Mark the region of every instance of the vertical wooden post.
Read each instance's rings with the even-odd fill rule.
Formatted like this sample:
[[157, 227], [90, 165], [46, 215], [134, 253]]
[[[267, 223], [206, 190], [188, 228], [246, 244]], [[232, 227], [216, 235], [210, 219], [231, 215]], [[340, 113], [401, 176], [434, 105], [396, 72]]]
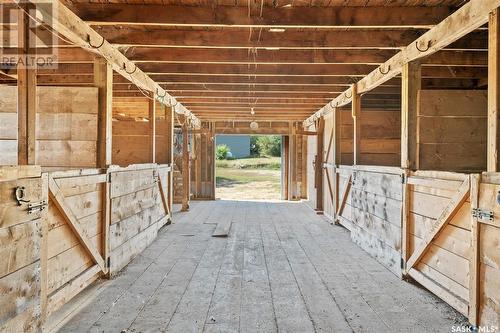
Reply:
[[182, 171], [183, 187], [182, 206], [181, 211], [189, 211], [190, 187], [190, 179], [189, 144], [188, 121], [186, 117], [182, 115], [180, 118], [183, 123], [182, 126], [183, 143], [182, 150]]
[[308, 137], [307, 135], [301, 135], [301, 168], [301, 196], [299, 196], [303, 199], [307, 199], [307, 190], [308, 186], [307, 179], [307, 161], [308, 147], [307, 143]]
[[332, 136], [334, 141], [333, 144], [333, 158], [334, 162], [333, 177], [334, 186], [333, 211], [333, 219], [336, 224], [338, 224], [337, 212], [339, 204], [339, 184], [340, 180], [339, 175], [337, 169], [341, 164], [341, 113], [338, 108], [334, 108], [333, 113]]
[[415, 170], [418, 168], [418, 141], [417, 137], [418, 135], [417, 124], [418, 92], [421, 88], [421, 67], [419, 62], [411, 62], [403, 65], [402, 73], [401, 112], [401, 167], [406, 169]]
[[[17, 68], [18, 106], [18, 165], [32, 165], [36, 164], [36, 89], [37, 84], [36, 75], [36, 68], [31, 68], [29, 59], [34, 49], [30, 47], [30, 19], [24, 11], [20, 9], [18, 11], [18, 44], [23, 53], [19, 55], [20, 61]], [[26, 10], [28, 10], [27, 6], [23, 5]]]
[[288, 196], [288, 200], [292, 200], [295, 199], [296, 193], [296, 176], [297, 172], [296, 163], [296, 130], [294, 122], [289, 122], [289, 131], [290, 135], [289, 144], [289, 167], [288, 171], [289, 177]]
[[341, 157], [341, 113], [339, 109], [335, 108], [333, 112], [334, 112], [333, 119], [333, 127], [332, 125], [334, 143], [333, 146], [333, 150], [334, 164], [337, 166], [341, 165], [342, 162]]
[[153, 95], [153, 99], [149, 99], [149, 120], [150, 148], [150, 162], [155, 164], [156, 160], [156, 101], [154, 98], [154, 93]]
[[112, 67], [104, 58], [96, 57], [94, 60], [94, 84], [98, 89], [98, 130], [97, 153], [97, 167], [106, 168], [112, 163], [112, 96], [113, 72]]
[[[100, 168], [107, 169], [112, 162], [112, 95], [113, 73], [111, 65], [107, 63], [106, 59], [98, 57], [94, 57], [94, 84], [98, 89], [98, 117], [97, 132], [98, 130], [97, 147], [96, 166]], [[103, 223], [102, 238], [103, 257], [105, 261], [106, 272], [109, 272], [109, 264], [108, 260], [110, 252], [109, 243], [110, 213], [110, 175], [109, 170], [106, 170], [107, 178], [107, 182], [103, 184], [104, 188], [102, 192], [102, 201], [103, 205], [102, 216]]]
[[409, 174], [409, 170], [405, 169], [402, 175], [404, 178], [403, 189], [403, 193], [401, 213], [402, 222], [401, 235], [401, 257], [403, 261], [402, 264], [402, 277], [407, 277], [406, 263], [410, 256], [409, 250], [410, 244], [409, 216], [410, 202], [410, 195], [409, 186], [407, 181]]
[[202, 197], [202, 168], [208, 168], [205, 170], [207, 174], [209, 172], [207, 163], [206, 162], [207, 155], [207, 151], [201, 147], [205, 141], [205, 148], [208, 148], [209, 142], [210, 133], [206, 133], [198, 134], [199, 133], [193, 135], [193, 149], [195, 157], [194, 162], [194, 185], [195, 191], [194, 196], [198, 198]]
[[174, 194], [173, 185], [174, 163], [174, 107], [165, 110], [166, 125], [167, 131], [167, 162], [170, 166], [170, 171], [168, 175], [168, 201], [170, 212], [172, 212], [173, 206], [173, 192]]
[[324, 182], [323, 175], [324, 151], [324, 133], [325, 121], [323, 117], [318, 120], [316, 129], [317, 135], [317, 146], [315, 164], [315, 168], [316, 202], [316, 212], [323, 212], [323, 198], [324, 194], [323, 183]]
[[[480, 224], [477, 217], [472, 215], [471, 226], [471, 254], [469, 262], [469, 311], [468, 316], [470, 324], [477, 327], [479, 323], [478, 315], [479, 315], [479, 259], [479, 246]], [[479, 198], [480, 174], [470, 174], [470, 197], [471, 209], [475, 209], [479, 208]]]
[[500, 93], [500, 50], [499, 52], [500, 42], [499, 36], [500, 30], [500, 9], [497, 9], [490, 13], [488, 31], [489, 35], [488, 48], [488, 119], [487, 142], [487, 172], [498, 172], [498, 159], [497, 155], [498, 145], [498, 119], [500, 103], [499, 99]]
[[[42, 212], [41, 221], [41, 236], [40, 259], [40, 280], [41, 288], [40, 286], [41, 312], [41, 319], [42, 323], [46, 320], [47, 316], [48, 290], [48, 239], [49, 223], [47, 213], [48, 215], [48, 210], [46, 209]], [[41, 177], [42, 185], [42, 199], [48, 201], [48, 173], [42, 173]]]
[[284, 200], [288, 200], [289, 198], [289, 146], [290, 138], [288, 135], [284, 135], [283, 137], [282, 135], [282, 160], [281, 158], [282, 166], [282, 199]]
[[207, 139], [209, 143], [207, 151], [208, 157], [208, 162], [210, 166], [208, 169], [210, 173], [209, 179], [212, 187], [211, 195], [211, 199], [215, 201], [216, 181], [215, 169], [215, 165], [216, 133], [216, 122], [209, 122], [210, 130], [210, 135]]
[[354, 125], [354, 136], [353, 141], [354, 157], [353, 164], [356, 165], [360, 163], [361, 149], [360, 151], [361, 141], [361, 96], [357, 92], [357, 85], [353, 83], [352, 88], [352, 114]]

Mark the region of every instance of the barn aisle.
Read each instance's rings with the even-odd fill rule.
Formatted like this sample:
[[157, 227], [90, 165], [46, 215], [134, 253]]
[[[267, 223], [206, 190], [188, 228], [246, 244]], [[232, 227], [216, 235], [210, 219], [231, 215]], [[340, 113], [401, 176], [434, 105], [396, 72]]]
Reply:
[[[466, 320], [446, 304], [425, 290], [399, 279], [351, 242], [348, 231], [338, 226], [332, 226], [302, 203], [284, 202], [219, 201], [192, 202], [190, 213], [177, 213], [174, 224], [164, 228], [154, 243], [136, 258], [114, 279], [97, 283], [63, 309], [59, 324], [53, 327], [61, 332], [267, 332], [450, 332], [453, 325], [461, 324]], [[211, 237], [217, 222], [232, 220], [230, 237]]]

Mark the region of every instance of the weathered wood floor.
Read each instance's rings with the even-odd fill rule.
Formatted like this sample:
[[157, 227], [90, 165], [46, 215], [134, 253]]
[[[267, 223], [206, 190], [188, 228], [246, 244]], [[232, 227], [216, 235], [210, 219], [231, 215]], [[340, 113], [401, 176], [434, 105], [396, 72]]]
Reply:
[[[88, 291], [73, 317], [61, 328], [61, 332], [275, 332], [448, 332], [462, 317], [444, 303], [423, 289], [400, 280], [351, 242], [347, 231], [341, 227], [331, 226], [302, 203], [287, 203], [216, 201], [212, 202], [194, 202], [190, 212], [176, 214], [176, 223], [163, 229], [158, 239], [113, 280], [100, 282]], [[215, 223], [224, 219], [231, 219], [233, 223], [229, 238], [211, 238]]]

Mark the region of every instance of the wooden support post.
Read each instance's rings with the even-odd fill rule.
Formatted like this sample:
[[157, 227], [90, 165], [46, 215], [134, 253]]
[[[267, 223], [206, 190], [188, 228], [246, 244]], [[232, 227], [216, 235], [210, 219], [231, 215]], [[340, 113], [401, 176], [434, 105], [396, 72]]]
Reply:
[[500, 40], [499, 36], [500, 32], [500, 11], [498, 8], [489, 14], [489, 22], [488, 31], [489, 35], [488, 48], [488, 112], [487, 147], [487, 172], [496, 172], [499, 170], [498, 165], [498, 158], [497, 154], [498, 148], [498, 120], [500, 104], [500, 49]]
[[215, 166], [215, 161], [216, 139], [216, 124], [215, 122], [211, 122], [209, 123], [210, 129], [210, 135], [208, 139], [210, 143], [209, 148], [207, 152], [209, 157], [208, 162], [210, 166], [209, 171], [210, 169], [210, 179], [212, 186], [211, 200], [215, 200], [216, 183]]
[[410, 196], [409, 185], [407, 181], [409, 174], [409, 170], [404, 170], [404, 172], [402, 175], [404, 181], [403, 186], [403, 193], [401, 215], [402, 220], [401, 237], [401, 256], [403, 261], [402, 264], [402, 276], [406, 277], [408, 273], [406, 269], [406, 263], [410, 256], [410, 234], [409, 225], [410, 203]]
[[336, 213], [338, 209], [339, 203], [339, 187], [340, 177], [336, 169], [342, 164], [341, 155], [341, 113], [338, 108], [334, 108], [333, 111], [332, 138], [333, 136], [333, 156], [334, 164], [333, 175], [334, 189], [333, 187], [334, 195], [333, 202], [334, 214], [333, 218], [335, 223], [338, 223], [338, 218]]
[[288, 155], [289, 159], [289, 165], [288, 172], [289, 178], [288, 183], [289, 181], [288, 190], [288, 200], [294, 200], [296, 196], [296, 177], [297, 173], [296, 162], [296, 130], [294, 122], [289, 122], [289, 153]]
[[174, 161], [174, 107], [169, 107], [171, 108], [166, 108], [165, 113], [166, 125], [167, 131], [166, 136], [167, 134], [167, 163], [170, 165], [171, 169], [168, 174], [168, 203], [170, 212], [174, 211], [173, 210], [173, 194], [174, 192], [173, 187]]
[[[18, 165], [32, 165], [36, 164], [36, 88], [37, 84], [36, 73], [36, 68], [31, 68], [30, 64], [30, 56], [34, 54], [36, 49], [30, 47], [30, 42], [32, 43], [30, 35], [30, 18], [23, 10], [18, 9], [18, 44], [23, 53], [19, 55], [19, 61], [17, 70], [18, 102]], [[28, 9], [27, 5], [22, 5], [26, 11]]]
[[183, 115], [179, 117], [183, 123], [182, 124], [182, 135], [183, 139], [182, 152], [182, 173], [183, 185], [182, 206], [181, 211], [189, 211], [190, 187], [190, 167], [189, 144], [188, 121], [186, 117]]
[[333, 120], [333, 126], [332, 126], [334, 142], [333, 149], [334, 164], [337, 166], [341, 165], [342, 162], [341, 157], [341, 113], [339, 109], [335, 107], [334, 111]]
[[361, 96], [357, 92], [357, 84], [353, 84], [351, 89], [352, 93], [352, 115], [354, 123], [354, 136], [353, 140], [354, 156], [354, 160], [353, 164], [356, 165], [360, 163], [361, 149], [360, 151], [361, 141]]
[[316, 129], [317, 133], [317, 146], [315, 164], [315, 174], [316, 196], [316, 212], [323, 212], [323, 191], [324, 193], [323, 184], [323, 173], [324, 153], [324, 133], [325, 121], [323, 117], [318, 120]]
[[104, 58], [96, 57], [94, 60], [94, 84], [98, 89], [98, 130], [97, 153], [97, 167], [106, 168], [112, 163], [112, 102], [113, 72], [112, 67]]
[[153, 96], [153, 98], [149, 100], [149, 120], [150, 148], [150, 162], [155, 164], [156, 160], [156, 102], [154, 98]]
[[282, 135], [282, 156], [281, 160], [282, 168], [282, 199], [284, 200], [288, 200], [289, 198], [289, 147], [290, 137], [286, 135]]
[[301, 134], [300, 136], [301, 140], [301, 191], [300, 198], [303, 199], [307, 199], [307, 190], [308, 186], [307, 179], [307, 161], [308, 147], [307, 140], [308, 136], [306, 135]]
[[[479, 245], [480, 225], [477, 216], [472, 215], [471, 226], [471, 254], [469, 262], [469, 311], [468, 316], [470, 324], [477, 327], [479, 323], [479, 279], [479, 266], [480, 262], [479, 255]], [[479, 198], [480, 174], [470, 174], [470, 197], [471, 209], [475, 209], [479, 208]]]
[[418, 103], [418, 92], [421, 88], [421, 67], [420, 63], [415, 61], [403, 65], [402, 70], [402, 88], [401, 97], [402, 95], [401, 106], [401, 167], [406, 169], [415, 170], [419, 168], [418, 137], [417, 115]]
[[[195, 157], [193, 166], [194, 168], [194, 182], [195, 186], [194, 187], [195, 191], [194, 196], [197, 198], [201, 197], [202, 189], [202, 168], [205, 167], [205, 168], [209, 165], [203, 163], [203, 156], [206, 156], [207, 152], [202, 150], [202, 142], [204, 141], [208, 144], [207, 140], [210, 134], [201, 134], [193, 134], [193, 149]], [[206, 169], [207, 173], [210, 171]]]

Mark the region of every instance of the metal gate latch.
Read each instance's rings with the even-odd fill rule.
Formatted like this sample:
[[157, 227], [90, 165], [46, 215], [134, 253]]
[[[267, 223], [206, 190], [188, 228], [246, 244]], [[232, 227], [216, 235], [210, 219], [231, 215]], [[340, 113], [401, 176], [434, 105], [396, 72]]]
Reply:
[[47, 206], [48, 205], [46, 200], [42, 200], [42, 201], [30, 203], [28, 203], [28, 214], [32, 214], [36, 212], [40, 212], [44, 210]]
[[23, 186], [17, 186], [15, 189], [15, 194], [16, 200], [19, 206], [23, 205], [21, 204], [30, 202], [30, 200], [26, 200], [25, 197], [25, 187]]
[[485, 210], [480, 208], [473, 208], [472, 211], [472, 216], [479, 219], [487, 220], [492, 221], [494, 220], [494, 216], [493, 211], [489, 210]]

